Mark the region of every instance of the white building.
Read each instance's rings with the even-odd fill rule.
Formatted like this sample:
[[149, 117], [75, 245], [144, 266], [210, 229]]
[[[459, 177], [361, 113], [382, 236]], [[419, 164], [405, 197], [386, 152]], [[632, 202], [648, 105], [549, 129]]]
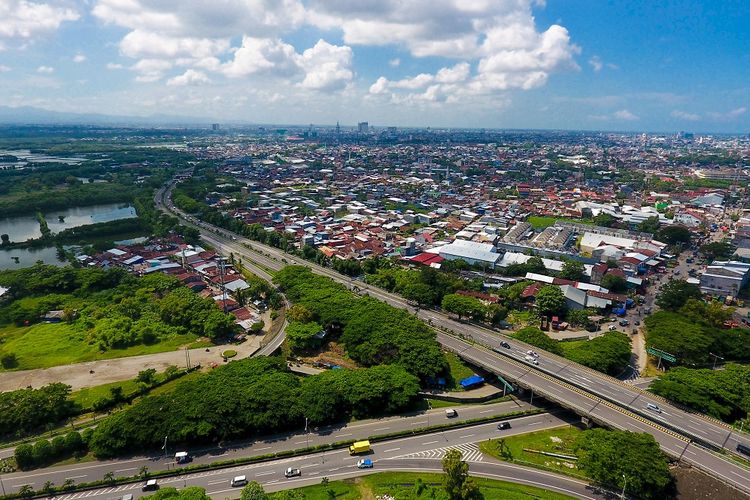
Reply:
[[735, 261], [724, 261], [722, 262], [715, 262], [707, 267], [705, 271], [700, 277], [700, 287], [702, 292], [711, 295], [737, 297], [741, 289], [747, 284], [750, 279], [750, 263], [746, 263]]
[[455, 240], [454, 242], [444, 246], [439, 249], [439, 255], [447, 260], [463, 260], [472, 265], [483, 265], [494, 268], [501, 256], [497, 253], [497, 249], [493, 245], [462, 240]]

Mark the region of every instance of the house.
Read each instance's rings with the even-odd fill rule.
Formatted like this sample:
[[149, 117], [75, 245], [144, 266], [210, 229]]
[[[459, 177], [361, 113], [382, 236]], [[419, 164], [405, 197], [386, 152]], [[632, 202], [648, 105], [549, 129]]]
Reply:
[[705, 271], [700, 277], [700, 288], [703, 293], [718, 296], [726, 296], [737, 297], [741, 289], [747, 284], [750, 279], [750, 263], [734, 261], [716, 261], [711, 265], [707, 266]]
[[683, 225], [690, 228], [695, 228], [700, 226], [705, 220], [702, 215], [697, 213], [693, 211], [688, 210], [688, 211], [681, 212], [674, 215], [674, 223]]

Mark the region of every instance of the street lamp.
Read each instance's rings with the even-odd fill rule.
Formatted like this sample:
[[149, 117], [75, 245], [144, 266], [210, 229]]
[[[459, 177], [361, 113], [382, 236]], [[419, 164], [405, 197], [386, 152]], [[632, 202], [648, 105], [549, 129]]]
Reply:
[[709, 355], [713, 357], [714, 357], [713, 369], [715, 370], [716, 366], [717, 360], [720, 359], [724, 360], [724, 357], [719, 356], [713, 353], [709, 352]]
[[624, 500], [625, 498], [625, 493], [627, 482], [627, 478], [624, 473], [623, 475], [622, 473], [623, 480], [624, 478], [624, 483], [621, 495], [621, 499]]

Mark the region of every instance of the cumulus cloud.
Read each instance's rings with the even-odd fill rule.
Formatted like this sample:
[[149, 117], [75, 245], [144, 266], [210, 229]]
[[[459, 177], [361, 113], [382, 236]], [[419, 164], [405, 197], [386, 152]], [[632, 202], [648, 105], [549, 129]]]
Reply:
[[37, 35], [57, 30], [62, 22], [79, 20], [80, 14], [73, 8], [64, 6], [65, 2], [53, 2], [59, 5], [21, 0], [3, 0], [0, 4], [0, 38], [16, 38], [29, 39]]
[[221, 70], [226, 76], [236, 78], [263, 72], [272, 72], [277, 75], [293, 76], [301, 71], [296, 61], [297, 55], [295, 48], [279, 39], [260, 38], [244, 36], [241, 47], [235, 50], [233, 59], [222, 66]]
[[167, 81], [167, 86], [193, 86], [211, 83], [211, 81], [205, 73], [193, 70], [194, 69], [189, 69], [181, 75], [173, 77]]
[[38, 67], [36, 71], [39, 73], [44, 74], [50, 74], [54, 72], [54, 68], [49, 66], [45, 66], [43, 65]]
[[120, 50], [123, 55], [133, 58], [142, 58], [165, 57], [169, 58], [186, 57], [202, 59], [226, 52], [230, 46], [229, 39], [220, 39], [185, 37], [173, 37], [160, 34], [136, 29], [127, 34], [120, 42]]
[[142, 59], [132, 66], [131, 69], [139, 73], [135, 80], [140, 83], [148, 83], [160, 80], [164, 75], [166, 71], [172, 68], [172, 63], [168, 61], [159, 59]]
[[671, 116], [678, 119], [682, 120], [691, 121], [697, 121], [701, 119], [701, 117], [699, 114], [691, 113], [679, 110], [675, 110], [671, 112]]
[[639, 117], [633, 113], [626, 109], [622, 109], [614, 112], [613, 117], [616, 119], [626, 121], [634, 121], [639, 119]]
[[305, 88], [315, 90], [337, 90], [346, 86], [353, 78], [354, 74], [352, 68], [352, 51], [350, 47], [333, 45], [321, 39], [311, 48], [304, 51], [298, 59], [299, 66], [305, 71], [305, 76], [300, 85]]
[[599, 72], [603, 69], [604, 65], [599, 56], [594, 56], [589, 59], [589, 64], [595, 72]]
[[85, 55], [81, 53], [77, 53], [73, 58], [73, 62], [77, 63], [81, 63], [86, 61], [86, 59], [87, 59]]

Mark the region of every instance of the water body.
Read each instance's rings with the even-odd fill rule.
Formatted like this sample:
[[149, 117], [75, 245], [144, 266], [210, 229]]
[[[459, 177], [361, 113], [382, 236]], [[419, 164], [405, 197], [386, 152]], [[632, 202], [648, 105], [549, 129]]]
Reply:
[[[45, 213], [49, 229], [55, 234], [65, 229], [92, 224], [136, 217], [137, 215], [134, 207], [127, 204], [114, 204], [107, 204], [73, 208]], [[27, 215], [0, 219], [0, 234], [8, 234], [11, 242], [21, 242], [41, 236], [38, 221], [35, 215]], [[60, 215], [63, 218], [61, 222]]]
[[[136, 217], [137, 215], [134, 207], [126, 204], [108, 204], [104, 205], [97, 205], [85, 207], [79, 207], [45, 213], [45, 217], [47, 221], [49, 229], [54, 233], [58, 233], [66, 229], [86, 225]], [[63, 221], [59, 220], [62, 215]]]
[[[48, 247], [44, 248], [15, 249], [7, 250], [0, 250], [0, 270], [25, 268], [33, 266], [36, 262], [41, 260], [46, 264], [50, 264], [62, 267], [68, 264], [64, 261], [60, 261], [57, 257], [57, 249], [54, 247]], [[18, 258], [17, 262], [14, 257]]]

